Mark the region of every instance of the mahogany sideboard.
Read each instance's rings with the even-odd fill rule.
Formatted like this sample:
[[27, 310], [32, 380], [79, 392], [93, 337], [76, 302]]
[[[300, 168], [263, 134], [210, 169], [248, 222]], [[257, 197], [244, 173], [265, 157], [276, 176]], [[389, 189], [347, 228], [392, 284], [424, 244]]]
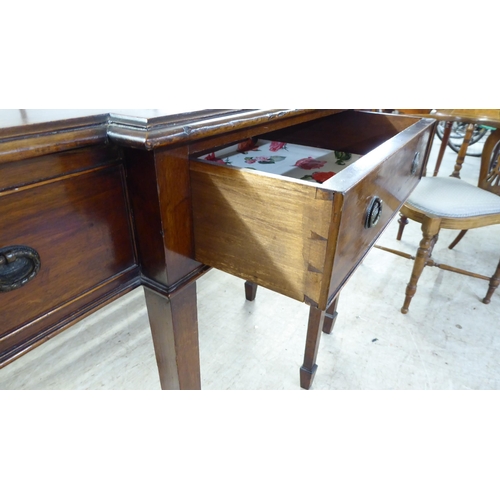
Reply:
[[[311, 306], [304, 361], [300, 375], [301, 387], [308, 389], [312, 384], [321, 331], [330, 331], [338, 293], [417, 184], [427, 163], [435, 125], [433, 119], [349, 110], [207, 110], [173, 114], [164, 110], [93, 111], [87, 110], [0, 110], [0, 368], [92, 312], [136, 287], [143, 285], [162, 389], [200, 389], [200, 369], [195, 281], [212, 266], [245, 279], [249, 300], [259, 284]], [[360, 159], [321, 184], [206, 161], [206, 154], [249, 139], [259, 138], [362, 155]]]

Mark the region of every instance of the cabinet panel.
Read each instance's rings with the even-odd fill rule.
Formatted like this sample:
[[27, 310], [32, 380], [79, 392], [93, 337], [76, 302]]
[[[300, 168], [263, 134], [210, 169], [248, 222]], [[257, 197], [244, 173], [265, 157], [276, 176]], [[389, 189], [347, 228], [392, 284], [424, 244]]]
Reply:
[[37, 276], [20, 288], [0, 294], [0, 342], [2, 351], [20, 340], [9, 333], [61, 307], [136, 265], [130, 223], [125, 196], [122, 167], [114, 166], [90, 171], [40, 184], [21, 190], [5, 191], [0, 198], [0, 248], [17, 245], [26, 245], [36, 250], [40, 256], [41, 266]]

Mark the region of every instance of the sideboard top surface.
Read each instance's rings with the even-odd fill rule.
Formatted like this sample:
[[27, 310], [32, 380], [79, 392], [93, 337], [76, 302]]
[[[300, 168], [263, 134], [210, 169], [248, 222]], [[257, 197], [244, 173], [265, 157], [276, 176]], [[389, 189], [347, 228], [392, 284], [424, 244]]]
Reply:
[[[0, 110], [0, 137], [4, 138], [17, 136], [37, 130], [62, 129], [70, 127], [107, 123], [118, 123], [146, 127], [161, 123], [172, 123], [180, 118], [187, 119], [212, 113], [216, 115], [216, 110], [180, 110], [173, 108], [167, 109], [6, 109]], [[233, 112], [237, 110], [226, 110], [226, 112]]]
[[7, 109], [0, 111], [0, 163], [18, 160], [43, 154], [102, 143], [111, 142], [120, 146], [151, 150], [165, 146], [169, 147], [252, 127], [266, 125], [288, 119], [303, 121], [337, 113], [345, 110], [269, 109], [246, 110], [238, 109], [185, 111], [180, 113], [173, 109], [113, 110], [78, 110], [74, 109], [44, 110]]
[[[181, 125], [185, 128], [201, 122], [232, 123], [255, 119], [270, 119], [307, 113], [312, 110], [284, 109], [264, 109], [254, 110], [232, 109], [180, 110], [173, 108], [162, 108], [158, 109], [14, 109], [6, 109], [0, 110], [0, 139], [5, 140], [21, 136], [25, 136], [35, 133], [64, 130], [68, 129], [96, 125], [121, 126], [146, 131], [150, 131], [157, 128], [171, 129], [177, 125]], [[339, 110], [330, 110], [334, 113]]]
[[172, 146], [243, 129], [279, 121], [289, 118], [301, 121], [337, 113], [345, 110], [262, 109], [256, 110], [229, 109], [225, 110], [203, 110], [179, 112], [173, 109], [115, 110], [9, 110], [0, 110], [0, 163], [22, 159], [32, 156], [110, 141], [118, 145], [149, 150], [165, 146]]

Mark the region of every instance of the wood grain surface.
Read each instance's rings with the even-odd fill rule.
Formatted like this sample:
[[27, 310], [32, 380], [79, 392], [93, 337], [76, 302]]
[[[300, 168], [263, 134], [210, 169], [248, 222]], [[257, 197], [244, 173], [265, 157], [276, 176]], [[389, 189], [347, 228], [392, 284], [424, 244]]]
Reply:
[[328, 232], [332, 214], [332, 194], [315, 186], [253, 172], [193, 161], [191, 167], [195, 245], [195, 256], [197, 260], [304, 302], [306, 296], [316, 303], [319, 299], [320, 284], [324, 266]]
[[[2, 294], [0, 302], [0, 330], [2, 346], [0, 350], [7, 350], [6, 339], [12, 348], [12, 332], [85, 294], [129, 270], [133, 274], [125, 281], [138, 277], [127, 205], [124, 196], [123, 169], [119, 166], [102, 167], [96, 170], [86, 171], [47, 183], [33, 184], [29, 189], [4, 191], [0, 197], [0, 211], [6, 215], [0, 218], [0, 247], [11, 245], [27, 245], [37, 250], [41, 259], [41, 269], [35, 278], [20, 289]], [[14, 343], [23, 340], [18, 337]]]

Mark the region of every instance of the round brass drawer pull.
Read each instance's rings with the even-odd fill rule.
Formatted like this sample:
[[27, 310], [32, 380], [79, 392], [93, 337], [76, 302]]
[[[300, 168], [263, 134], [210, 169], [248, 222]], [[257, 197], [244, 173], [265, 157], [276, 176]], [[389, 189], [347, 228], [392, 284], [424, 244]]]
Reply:
[[41, 262], [40, 257], [37, 251], [30, 247], [21, 245], [17, 245], [0, 248], [0, 292], [7, 292], [19, 288], [35, 277], [41, 266]]
[[371, 199], [366, 212], [365, 221], [365, 228], [371, 228], [377, 225], [380, 219], [382, 213], [383, 203], [380, 198], [375, 196]]

